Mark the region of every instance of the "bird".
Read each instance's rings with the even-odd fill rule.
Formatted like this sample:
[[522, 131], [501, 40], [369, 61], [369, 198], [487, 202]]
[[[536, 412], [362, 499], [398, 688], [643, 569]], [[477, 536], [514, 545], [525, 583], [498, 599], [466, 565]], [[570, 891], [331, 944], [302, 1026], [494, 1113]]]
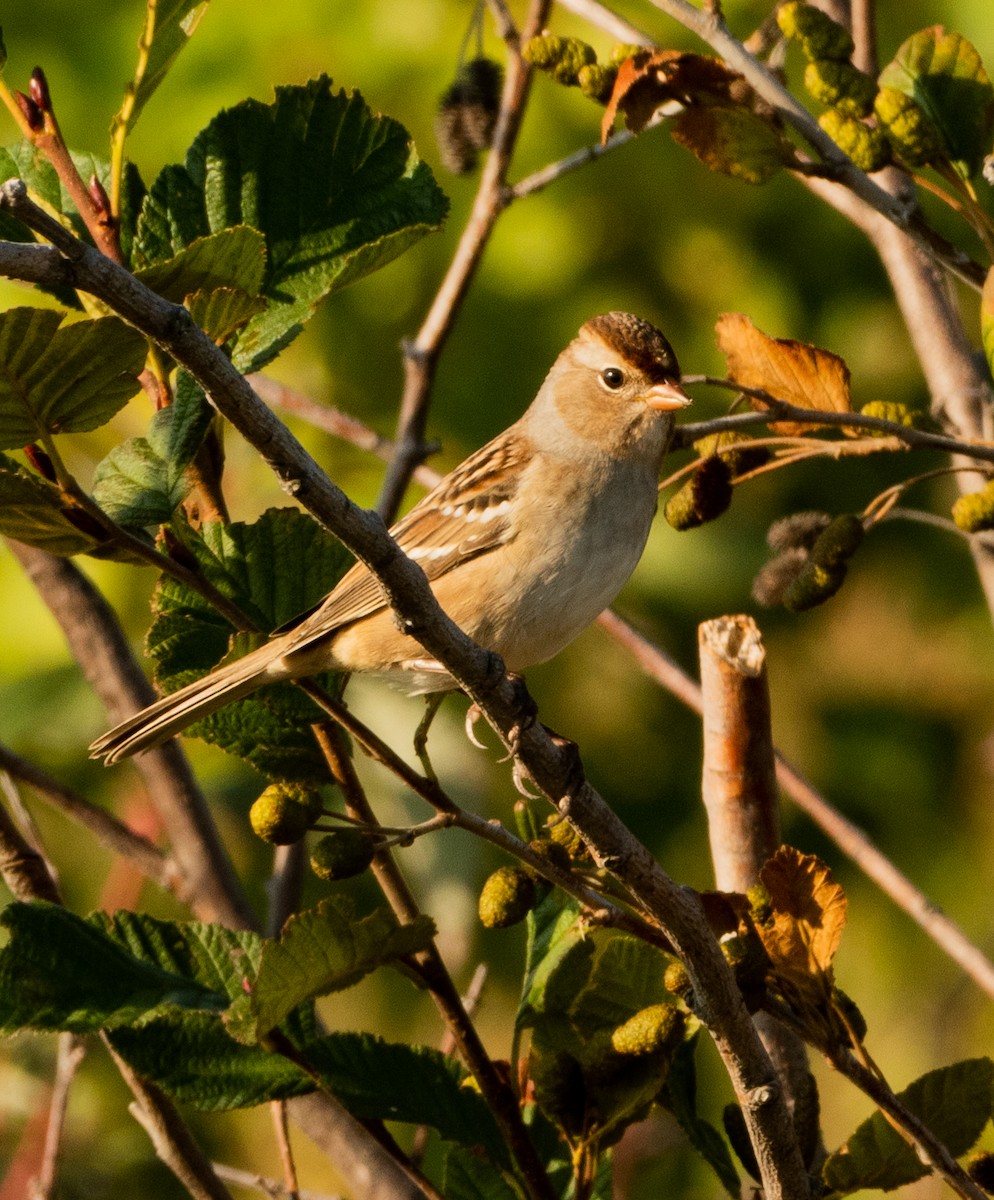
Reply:
[[[681, 387], [678, 361], [668, 341], [652, 323], [628, 313], [611, 312], [589, 318], [555, 361], [530, 406], [517, 421], [453, 469], [390, 530], [400, 548], [422, 568], [441, 607], [476, 643], [500, 655], [508, 671], [517, 674], [556, 655], [613, 602], [642, 556], [657, 505], [659, 473], [678, 411], [692, 402]], [[376, 577], [361, 563], [353, 565], [314, 612], [257, 649], [151, 704], [94, 741], [89, 751], [108, 765], [159, 745], [208, 714], [267, 685], [330, 671], [375, 674], [412, 695], [447, 692], [458, 686], [452, 676], [396, 623]]]

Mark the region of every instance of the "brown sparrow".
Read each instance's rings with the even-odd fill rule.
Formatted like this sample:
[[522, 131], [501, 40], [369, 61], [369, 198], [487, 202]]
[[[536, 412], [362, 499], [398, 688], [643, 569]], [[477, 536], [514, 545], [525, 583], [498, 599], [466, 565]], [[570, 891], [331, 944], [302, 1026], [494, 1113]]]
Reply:
[[[616, 312], [591, 318], [556, 360], [532, 404], [517, 422], [453, 470], [391, 530], [401, 549], [422, 567], [442, 608], [474, 641], [499, 654], [514, 673], [555, 656], [609, 605], [631, 575], [643, 551], [656, 507], [659, 469], [673, 427], [673, 413], [691, 402], [679, 386], [680, 370], [670, 345], [654, 325], [629, 314]], [[446, 691], [456, 686], [451, 676], [408, 635], [398, 630], [377, 579], [359, 562], [348, 571], [318, 609], [289, 632], [147, 707], [95, 741], [90, 752], [108, 763], [155, 746], [211, 712], [266, 685], [329, 671], [377, 673], [413, 694]]]

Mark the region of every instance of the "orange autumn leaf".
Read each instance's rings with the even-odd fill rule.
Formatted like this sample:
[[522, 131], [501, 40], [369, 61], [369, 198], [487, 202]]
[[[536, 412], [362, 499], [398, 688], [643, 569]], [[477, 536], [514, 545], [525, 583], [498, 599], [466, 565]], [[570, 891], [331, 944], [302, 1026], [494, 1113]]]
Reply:
[[[852, 408], [849, 384], [850, 374], [844, 359], [830, 352], [792, 339], [776, 339], [762, 332], [744, 314], [726, 313], [719, 318], [716, 327], [718, 347], [725, 354], [728, 376], [743, 387], [759, 389], [793, 405], [825, 412], [851, 412]], [[801, 433], [817, 427], [809, 423], [779, 422], [775, 428], [787, 434]], [[755, 399], [753, 406], [762, 410], [763, 403]]]
[[602, 122], [601, 133], [602, 141], [607, 141], [619, 112], [623, 115], [627, 128], [637, 133], [642, 130], [660, 106], [671, 101], [686, 107], [697, 104], [732, 103], [736, 85], [745, 86], [742, 77], [716, 58], [673, 50], [637, 53], [621, 64]]
[[815, 980], [822, 976], [830, 984], [833, 958], [839, 947], [846, 920], [847, 901], [842, 888], [835, 882], [827, 865], [816, 856], [803, 854], [785, 845], [761, 869], [760, 878], [769, 893], [774, 911], [772, 926], [756, 928], [777, 973], [787, 978]]

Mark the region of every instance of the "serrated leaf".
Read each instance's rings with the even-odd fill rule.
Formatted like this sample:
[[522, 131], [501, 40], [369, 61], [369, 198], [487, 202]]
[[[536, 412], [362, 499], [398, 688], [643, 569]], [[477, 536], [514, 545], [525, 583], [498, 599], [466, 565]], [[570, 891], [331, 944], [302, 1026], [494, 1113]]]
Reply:
[[217, 345], [222, 345], [251, 318], [265, 310], [267, 302], [262, 298], [233, 288], [221, 287], [209, 291], [203, 290], [197, 291], [186, 298], [186, 304], [194, 321]]
[[[994, 1083], [994, 1063], [988, 1058], [976, 1058], [959, 1062], [923, 1075], [897, 1095], [903, 1104], [921, 1120], [955, 1157], [965, 1154], [975, 1143], [991, 1115], [991, 1090]], [[832, 1190], [843, 1194], [866, 1188], [888, 1191], [930, 1174], [931, 1168], [922, 1162], [911, 1145], [878, 1112], [860, 1125], [842, 1147], [829, 1156], [822, 1169], [823, 1179]]]
[[11, 1032], [24, 1028], [83, 1032], [139, 1023], [167, 1009], [178, 1008], [218, 1011], [228, 1004], [228, 997], [149, 962], [137, 959], [99, 927], [53, 904], [36, 903], [8, 905], [0, 919], [11, 935], [8, 943], [0, 953], [0, 1031]]
[[[305, 514], [295, 509], [272, 509], [252, 525], [207, 523], [196, 533], [180, 523], [175, 529], [210, 583], [234, 601], [267, 632], [280, 627], [317, 605], [343, 574], [351, 560], [338, 541]], [[327, 768], [308, 727], [323, 714], [301, 690], [287, 684], [267, 687], [201, 720], [186, 731], [237, 755], [271, 778], [325, 782]], [[155, 678], [162, 691], [173, 691], [217, 666], [230, 653], [232, 657], [256, 647], [260, 640], [240, 634], [200, 596], [165, 576], [157, 586], [153, 607], [155, 618], [147, 636], [148, 653], [155, 659]], [[334, 694], [341, 682], [327, 675], [323, 683]]]
[[376, 968], [428, 947], [434, 934], [434, 925], [428, 917], [421, 917], [409, 924], [401, 925], [386, 910], [378, 910], [356, 921], [349, 905], [330, 897], [313, 909], [292, 915], [278, 939], [264, 943], [257, 979], [248, 994], [238, 999], [226, 1017], [227, 1028], [236, 1039], [252, 1045], [281, 1023], [290, 1011], [307, 1000], [349, 987]]
[[588, 981], [571, 1009], [571, 1018], [581, 1034], [604, 1028], [615, 1028], [641, 1009], [670, 1000], [663, 983], [667, 960], [661, 951], [640, 940], [626, 936], [613, 936], [603, 944], [593, 962]]
[[489, 1158], [500, 1165], [508, 1165], [508, 1151], [485, 1100], [475, 1089], [465, 1086], [466, 1074], [455, 1060], [432, 1048], [393, 1044], [366, 1033], [336, 1033], [307, 1044], [305, 1051], [310, 1062], [318, 1069], [326, 1085], [358, 1119], [403, 1121], [412, 1124], [428, 1124], [445, 1139], [470, 1148], [482, 1148]]
[[683, 1042], [673, 1057], [662, 1095], [662, 1101], [673, 1114], [686, 1134], [691, 1145], [711, 1168], [727, 1193], [737, 1200], [741, 1193], [739, 1176], [725, 1138], [716, 1128], [698, 1114], [696, 1103], [696, 1068], [695, 1057], [697, 1036]]
[[893, 61], [885, 67], [879, 78], [880, 87], [893, 87], [913, 98], [940, 133], [950, 159], [965, 178], [975, 174], [985, 155], [990, 151], [992, 127], [994, 123], [994, 88], [976, 49], [958, 33], [946, 33], [941, 25], [936, 25], [917, 32], [901, 45]]
[[266, 266], [266, 245], [262, 233], [245, 225], [238, 225], [197, 239], [166, 260], [136, 270], [135, 275], [147, 287], [175, 303], [180, 303], [188, 296], [198, 291], [226, 287], [237, 289], [253, 297], [257, 296], [263, 284]]
[[324, 76], [303, 86], [279, 88], [272, 106], [249, 100], [218, 115], [196, 139], [183, 166], [166, 167], [151, 188], [139, 222], [136, 256], [144, 266], [170, 256], [200, 236], [236, 225], [249, 225], [265, 234], [268, 256], [263, 294], [269, 302], [267, 310], [252, 317], [238, 337], [232, 359], [242, 371], [258, 370], [294, 338], [321, 298], [387, 263], [442, 222], [448, 206], [428, 167], [418, 159], [404, 127], [389, 118], [372, 114], [359, 94], [333, 93], [330, 80]]
[[742, 107], [702, 107], [685, 109], [674, 120], [670, 134], [676, 142], [692, 152], [708, 169], [728, 175], [751, 184], [764, 184], [792, 161], [794, 156], [790, 145], [769, 119]]
[[185, 473], [202, 443], [213, 416], [213, 410], [199, 387], [186, 372], [180, 372], [174, 403], [154, 415], [150, 423], [148, 436], [129, 439], [112, 450], [96, 468], [93, 491], [94, 500], [119, 524], [132, 528], [141, 528], [166, 522], [188, 493], [190, 486]]
[[91, 431], [110, 419], [139, 389], [138, 375], [143, 368], [148, 345], [139, 333], [115, 317], [81, 321], [59, 329], [64, 314], [48, 309], [14, 308], [0, 314], [0, 449], [21, 447], [52, 433]]
[[147, 0], [146, 19], [139, 45], [140, 57], [133, 80], [127, 87], [122, 107], [115, 119], [115, 124], [122, 124], [130, 131], [143, 109], [194, 32], [207, 7], [208, 0]]
[[[717, 343], [726, 358], [728, 376], [743, 386], [764, 390], [776, 398], [798, 406], [828, 412], [850, 412], [852, 407], [849, 386], [849, 369], [841, 357], [817, 347], [791, 339], [776, 339], [762, 332], [744, 314], [726, 313], [721, 316], [716, 325]], [[817, 427], [806, 423], [777, 422], [776, 429], [787, 434], [802, 433]], [[762, 408], [761, 402], [753, 401], [753, 407]]]
[[56, 486], [37, 476], [24, 471], [0, 469], [0, 533], [59, 556], [66, 557], [91, 551], [100, 544], [100, 539], [83, 531], [73, 524], [67, 515], [60, 490]]
[[520, 1200], [519, 1192], [506, 1181], [497, 1168], [487, 1161], [458, 1147], [449, 1147], [446, 1152], [442, 1190], [447, 1200]]
[[981, 301], [980, 317], [981, 337], [984, 351], [990, 370], [994, 373], [994, 267], [988, 271], [982, 292]]
[[550, 1009], [561, 1015], [563, 1006], [558, 1003], [556, 993], [549, 995], [550, 983], [559, 971], [561, 983], [565, 977], [560, 970], [568, 956], [573, 956], [570, 966], [571, 978], [562, 985], [570, 1000], [577, 994], [576, 988], [586, 982], [594, 952], [594, 944], [587, 937], [587, 931], [580, 919], [582, 908], [577, 902], [557, 890], [552, 890], [527, 917], [528, 940], [523, 988], [515, 1025], [520, 1029], [532, 1027], [540, 1015]]
[[[49, 159], [29, 142], [21, 141], [2, 152], [4, 156], [0, 166], [4, 178], [17, 177], [23, 180], [28, 187], [30, 197], [56, 215], [64, 216], [76, 236], [92, 245], [92, 240], [75, 204]], [[70, 156], [82, 179], [88, 180], [94, 175], [106, 188], [109, 184], [110, 167], [107, 161], [88, 152], [73, 152]], [[33, 241], [35, 236], [27, 228], [6, 213], [0, 213], [0, 235], [4, 240]]]
[[804, 976], [820, 973], [831, 979], [832, 962], [840, 944], [846, 920], [847, 901], [842, 888], [835, 881], [828, 866], [814, 855], [803, 855], [791, 847], [783, 846], [761, 869], [760, 878], [770, 894], [774, 912], [771, 926], [757, 925], [757, 931], [778, 973], [795, 973]]

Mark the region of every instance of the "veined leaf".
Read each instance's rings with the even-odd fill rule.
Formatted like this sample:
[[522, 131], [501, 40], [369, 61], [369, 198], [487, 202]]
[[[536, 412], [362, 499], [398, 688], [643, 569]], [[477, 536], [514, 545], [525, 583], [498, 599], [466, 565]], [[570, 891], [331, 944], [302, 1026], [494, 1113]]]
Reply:
[[213, 415], [213, 410], [199, 387], [186, 372], [180, 372], [174, 403], [153, 416], [147, 437], [131, 438], [113, 449], [96, 469], [93, 492], [94, 499], [115, 521], [126, 527], [141, 528], [167, 522], [190, 489], [185, 473], [200, 447]]
[[228, 1005], [228, 997], [189, 978], [133, 956], [97, 926], [51, 903], [9, 904], [0, 918], [10, 933], [10, 940], [0, 953], [0, 1030], [10, 1033], [23, 1028], [80, 1032], [137, 1024], [172, 1008], [219, 1011]]
[[62, 494], [56, 486], [36, 475], [15, 468], [12, 460], [2, 460], [12, 468], [0, 470], [0, 533], [59, 556], [67, 557], [91, 551], [100, 544], [99, 539], [74, 525], [67, 514]]
[[197, 239], [168, 259], [136, 270], [136, 277], [149, 288], [173, 302], [179, 303], [196, 291], [225, 287], [235, 288], [256, 297], [263, 284], [266, 265], [265, 241], [261, 233], [245, 225], [238, 225]]
[[329, 78], [323, 77], [304, 86], [279, 88], [272, 106], [249, 100], [218, 115], [196, 139], [183, 166], [166, 167], [150, 189], [138, 224], [136, 260], [143, 267], [174, 255], [197, 238], [235, 225], [249, 225], [265, 235], [268, 259], [263, 294], [269, 302], [267, 310], [252, 317], [237, 338], [233, 359], [242, 371], [258, 370], [297, 334], [321, 298], [390, 261], [443, 220], [448, 204], [426, 164], [420, 161], [403, 126], [387, 117], [374, 116], [358, 93], [333, 92]]
[[248, 994], [238, 999], [225, 1019], [232, 1036], [251, 1045], [283, 1021], [288, 1013], [306, 1000], [347, 988], [376, 968], [427, 947], [434, 933], [434, 924], [425, 916], [403, 926], [383, 909], [357, 921], [349, 906], [329, 897], [315, 908], [291, 916], [278, 939], [264, 943], [257, 979]]
[[[975, 1143], [991, 1115], [991, 1091], [994, 1080], [994, 1062], [987, 1057], [962, 1061], [923, 1075], [897, 1096], [921, 1120], [955, 1157], [965, 1154]], [[929, 1173], [930, 1167], [922, 1162], [911, 1145], [878, 1112], [861, 1124], [842, 1147], [829, 1156], [822, 1169], [823, 1179], [832, 1191], [843, 1193], [870, 1188], [888, 1191], [918, 1179]]]
[[91, 431], [110, 419], [139, 389], [138, 376], [144, 365], [148, 345], [139, 333], [114, 316], [81, 322], [60, 328], [64, 314], [48, 309], [14, 308], [0, 314], [0, 449], [21, 447], [51, 433]]
[[994, 88], [976, 49], [957, 32], [946, 33], [941, 25], [918, 31], [902, 44], [892, 62], [885, 67], [879, 78], [880, 87], [893, 87], [913, 98], [940, 133], [951, 161], [966, 178], [973, 175], [978, 169], [985, 154], [990, 151], [992, 128], [994, 124]]

